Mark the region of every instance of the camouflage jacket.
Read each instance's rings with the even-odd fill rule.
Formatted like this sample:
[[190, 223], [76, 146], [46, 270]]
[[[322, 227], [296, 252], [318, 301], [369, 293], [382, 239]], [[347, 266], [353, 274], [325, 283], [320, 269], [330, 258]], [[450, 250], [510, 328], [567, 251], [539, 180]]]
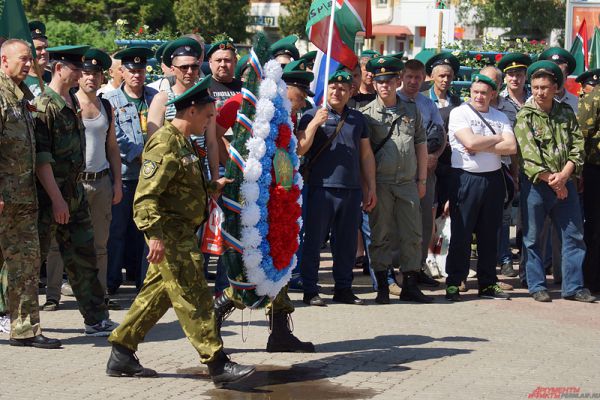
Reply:
[[585, 162], [593, 165], [600, 166], [600, 86], [598, 86], [591, 92], [580, 100], [578, 114], [578, 119], [584, 139], [585, 158]]
[[[78, 174], [85, 169], [85, 130], [82, 120], [78, 102], [74, 95], [72, 99], [76, 111], [69, 107], [61, 96], [47, 86], [44, 93], [35, 99], [35, 105], [37, 109], [36, 115], [36, 135], [37, 165], [51, 163], [55, 180], [65, 200], [71, 199], [79, 196], [82, 189], [77, 182]], [[43, 205], [50, 202], [40, 184], [39, 192]]]
[[531, 98], [521, 109], [518, 113], [514, 131], [518, 144], [521, 169], [530, 180], [535, 183], [539, 182], [538, 177], [540, 173], [547, 172], [555, 173], [561, 171], [569, 160], [575, 164], [575, 175], [580, 175], [583, 163], [583, 137], [573, 110], [568, 104], [554, 101], [551, 112], [547, 114], [536, 106]]
[[154, 133], [148, 141], [142, 154], [142, 166], [133, 204], [135, 222], [139, 229], [143, 231], [148, 239], [162, 239], [165, 229], [174, 228], [178, 229], [189, 226], [196, 227], [202, 224], [206, 217], [207, 201], [208, 197], [207, 186], [200, 160], [189, 140], [176, 128], [169, 121], [165, 121], [164, 126]]
[[420, 144], [426, 144], [427, 137], [422, 122], [422, 118], [414, 102], [403, 102], [398, 96], [396, 110], [388, 111], [378, 97], [360, 110], [366, 118], [371, 145], [374, 152], [383, 143], [389, 132], [393, 121], [397, 120], [391, 138], [387, 140], [375, 155], [376, 167], [376, 179], [377, 183], [401, 184], [415, 181], [417, 170], [417, 159], [415, 145]]
[[33, 95], [22, 81], [18, 86], [4, 73], [0, 71], [0, 194], [6, 203], [37, 204], [34, 169], [35, 161], [35, 141], [34, 120], [28, 105], [28, 100], [33, 100]]

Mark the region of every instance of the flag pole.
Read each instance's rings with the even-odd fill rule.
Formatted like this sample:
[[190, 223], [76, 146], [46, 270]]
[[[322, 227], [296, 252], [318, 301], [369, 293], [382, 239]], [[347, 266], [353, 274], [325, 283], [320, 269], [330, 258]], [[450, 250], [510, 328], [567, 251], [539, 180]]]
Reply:
[[327, 106], [328, 85], [330, 69], [332, 40], [334, 26], [335, 6], [336, 0], [331, 0], [331, 13], [329, 26], [328, 41], [326, 57], [325, 78], [324, 84], [322, 108], [326, 108]]

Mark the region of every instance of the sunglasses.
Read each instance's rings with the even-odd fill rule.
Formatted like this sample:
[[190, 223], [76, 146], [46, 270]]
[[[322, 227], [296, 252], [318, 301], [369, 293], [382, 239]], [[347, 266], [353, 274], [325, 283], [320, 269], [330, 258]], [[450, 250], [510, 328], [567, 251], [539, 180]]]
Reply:
[[177, 68], [182, 71], [187, 71], [191, 69], [193, 71], [195, 71], [199, 69], [200, 68], [199, 64], [187, 64], [189, 65], [184, 65], [176, 66], [178, 65], [173, 65], [173, 67]]

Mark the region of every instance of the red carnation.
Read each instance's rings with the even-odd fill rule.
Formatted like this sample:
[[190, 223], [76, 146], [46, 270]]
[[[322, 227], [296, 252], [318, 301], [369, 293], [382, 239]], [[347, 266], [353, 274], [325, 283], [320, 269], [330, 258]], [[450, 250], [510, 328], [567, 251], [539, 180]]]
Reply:
[[501, 60], [503, 56], [501, 55], [503, 54], [498, 53], [500, 54], [496, 54], [495, 57], [495, 61], [498, 62]]
[[279, 126], [279, 133], [276, 142], [276, 146], [285, 150], [287, 150], [288, 147], [291, 139], [291, 130], [288, 124], [282, 124], [280, 125]]
[[536, 40], [531, 40], [530, 43], [534, 45], [538, 44], [538, 41]]
[[142, 34], [143, 32], [143, 27], [140, 27], [138, 31], [139, 34]]
[[481, 61], [482, 57], [482, 55], [480, 54], [478, 54], [475, 56], [475, 60], [480, 61]]
[[272, 259], [274, 266], [277, 270], [281, 270], [289, 266], [293, 256], [296, 252], [298, 247], [297, 239], [299, 231], [299, 227], [297, 221], [301, 214], [301, 208], [297, 202], [300, 192], [297, 186], [293, 186], [289, 191], [281, 186], [272, 186], [270, 190], [270, 196], [268, 204], [268, 209], [269, 231], [267, 238], [270, 245]]

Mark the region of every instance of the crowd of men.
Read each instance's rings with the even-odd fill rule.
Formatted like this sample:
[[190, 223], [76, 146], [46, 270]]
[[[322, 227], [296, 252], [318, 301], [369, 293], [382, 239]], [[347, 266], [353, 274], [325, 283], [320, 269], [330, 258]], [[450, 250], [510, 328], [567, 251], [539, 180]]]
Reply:
[[[463, 101], [450, 87], [461, 65], [451, 53], [420, 52], [414, 59], [364, 49], [355, 68], [340, 67], [329, 77], [325, 108], [314, 104], [310, 87], [315, 51], [300, 56], [293, 35], [271, 45], [270, 56], [282, 64], [304, 178], [303, 229], [294, 279], [269, 306], [272, 329], [266, 351], [314, 351], [313, 343], [300, 341], [291, 332], [288, 320], [294, 309], [286, 290], [302, 290], [304, 304], [327, 306], [318, 289], [321, 247], [329, 240], [333, 256], [334, 302], [359, 305], [365, 302], [352, 292], [353, 270], [359, 261], [372, 279], [378, 305], [391, 303], [390, 294], [402, 300], [429, 304], [435, 300], [420, 289], [441, 284], [430, 276], [435, 218], [450, 215], [451, 235], [446, 264], [446, 300], [460, 301], [475, 253], [479, 298], [509, 299], [512, 286], [498, 280], [498, 274], [518, 279], [536, 301], [551, 302], [545, 275], [553, 271], [564, 299], [593, 303], [600, 288], [600, 214], [595, 204], [600, 184], [600, 70], [588, 71], [577, 78], [583, 89], [579, 99], [564, 89], [564, 83], [575, 67], [575, 59], [562, 48], [548, 48], [533, 62], [528, 54], [506, 53], [499, 62], [473, 74], [469, 97]], [[86, 336], [108, 336], [113, 348], [106, 369], [110, 376], [156, 376], [156, 372], [142, 367], [134, 353], [148, 331], [172, 305], [183, 329], [218, 386], [245, 378], [255, 369], [233, 363], [223, 351], [219, 327], [238, 305], [230, 290], [224, 265], [219, 259], [215, 277], [207, 273], [208, 256], [199, 252], [196, 228], [204, 222], [208, 196], [217, 197], [229, 180], [223, 178], [232, 127], [243, 99], [240, 93], [249, 70], [248, 56], [239, 59], [234, 42], [225, 40], [207, 45], [199, 35], [189, 34], [157, 48], [129, 47], [112, 55], [88, 46], [49, 47], [43, 23], [30, 23], [36, 55], [35, 63], [29, 44], [17, 39], [5, 40], [0, 50], [0, 248], [3, 259], [0, 309], [3, 329], [10, 332], [9, 345], [58, 349], [60, 341], [42, 335], [39, 310], [58, 311], [61, 292], [70, 287], [82, 314]], [[109, 309], [121, 309], [112, 298], [123, 283], [123, 268], [140, 291], [120, 326], [109, 318]], [[518, 204], [520, 219], [516, 223], [522, 242], [519, 269], [515, 271], [509, 237], [512, 207]], [[155, 56], [165, 75], [148, 84], [146, 66]], [[39, 271], [46, 262], [46, 303], [38, 305]], [[214, 300], [205, 280], [215, 279]], [[210, 75], [204, 77], [201, 67], [207, 59]], [[69, 281], [63, 284], [63, 269]]]

